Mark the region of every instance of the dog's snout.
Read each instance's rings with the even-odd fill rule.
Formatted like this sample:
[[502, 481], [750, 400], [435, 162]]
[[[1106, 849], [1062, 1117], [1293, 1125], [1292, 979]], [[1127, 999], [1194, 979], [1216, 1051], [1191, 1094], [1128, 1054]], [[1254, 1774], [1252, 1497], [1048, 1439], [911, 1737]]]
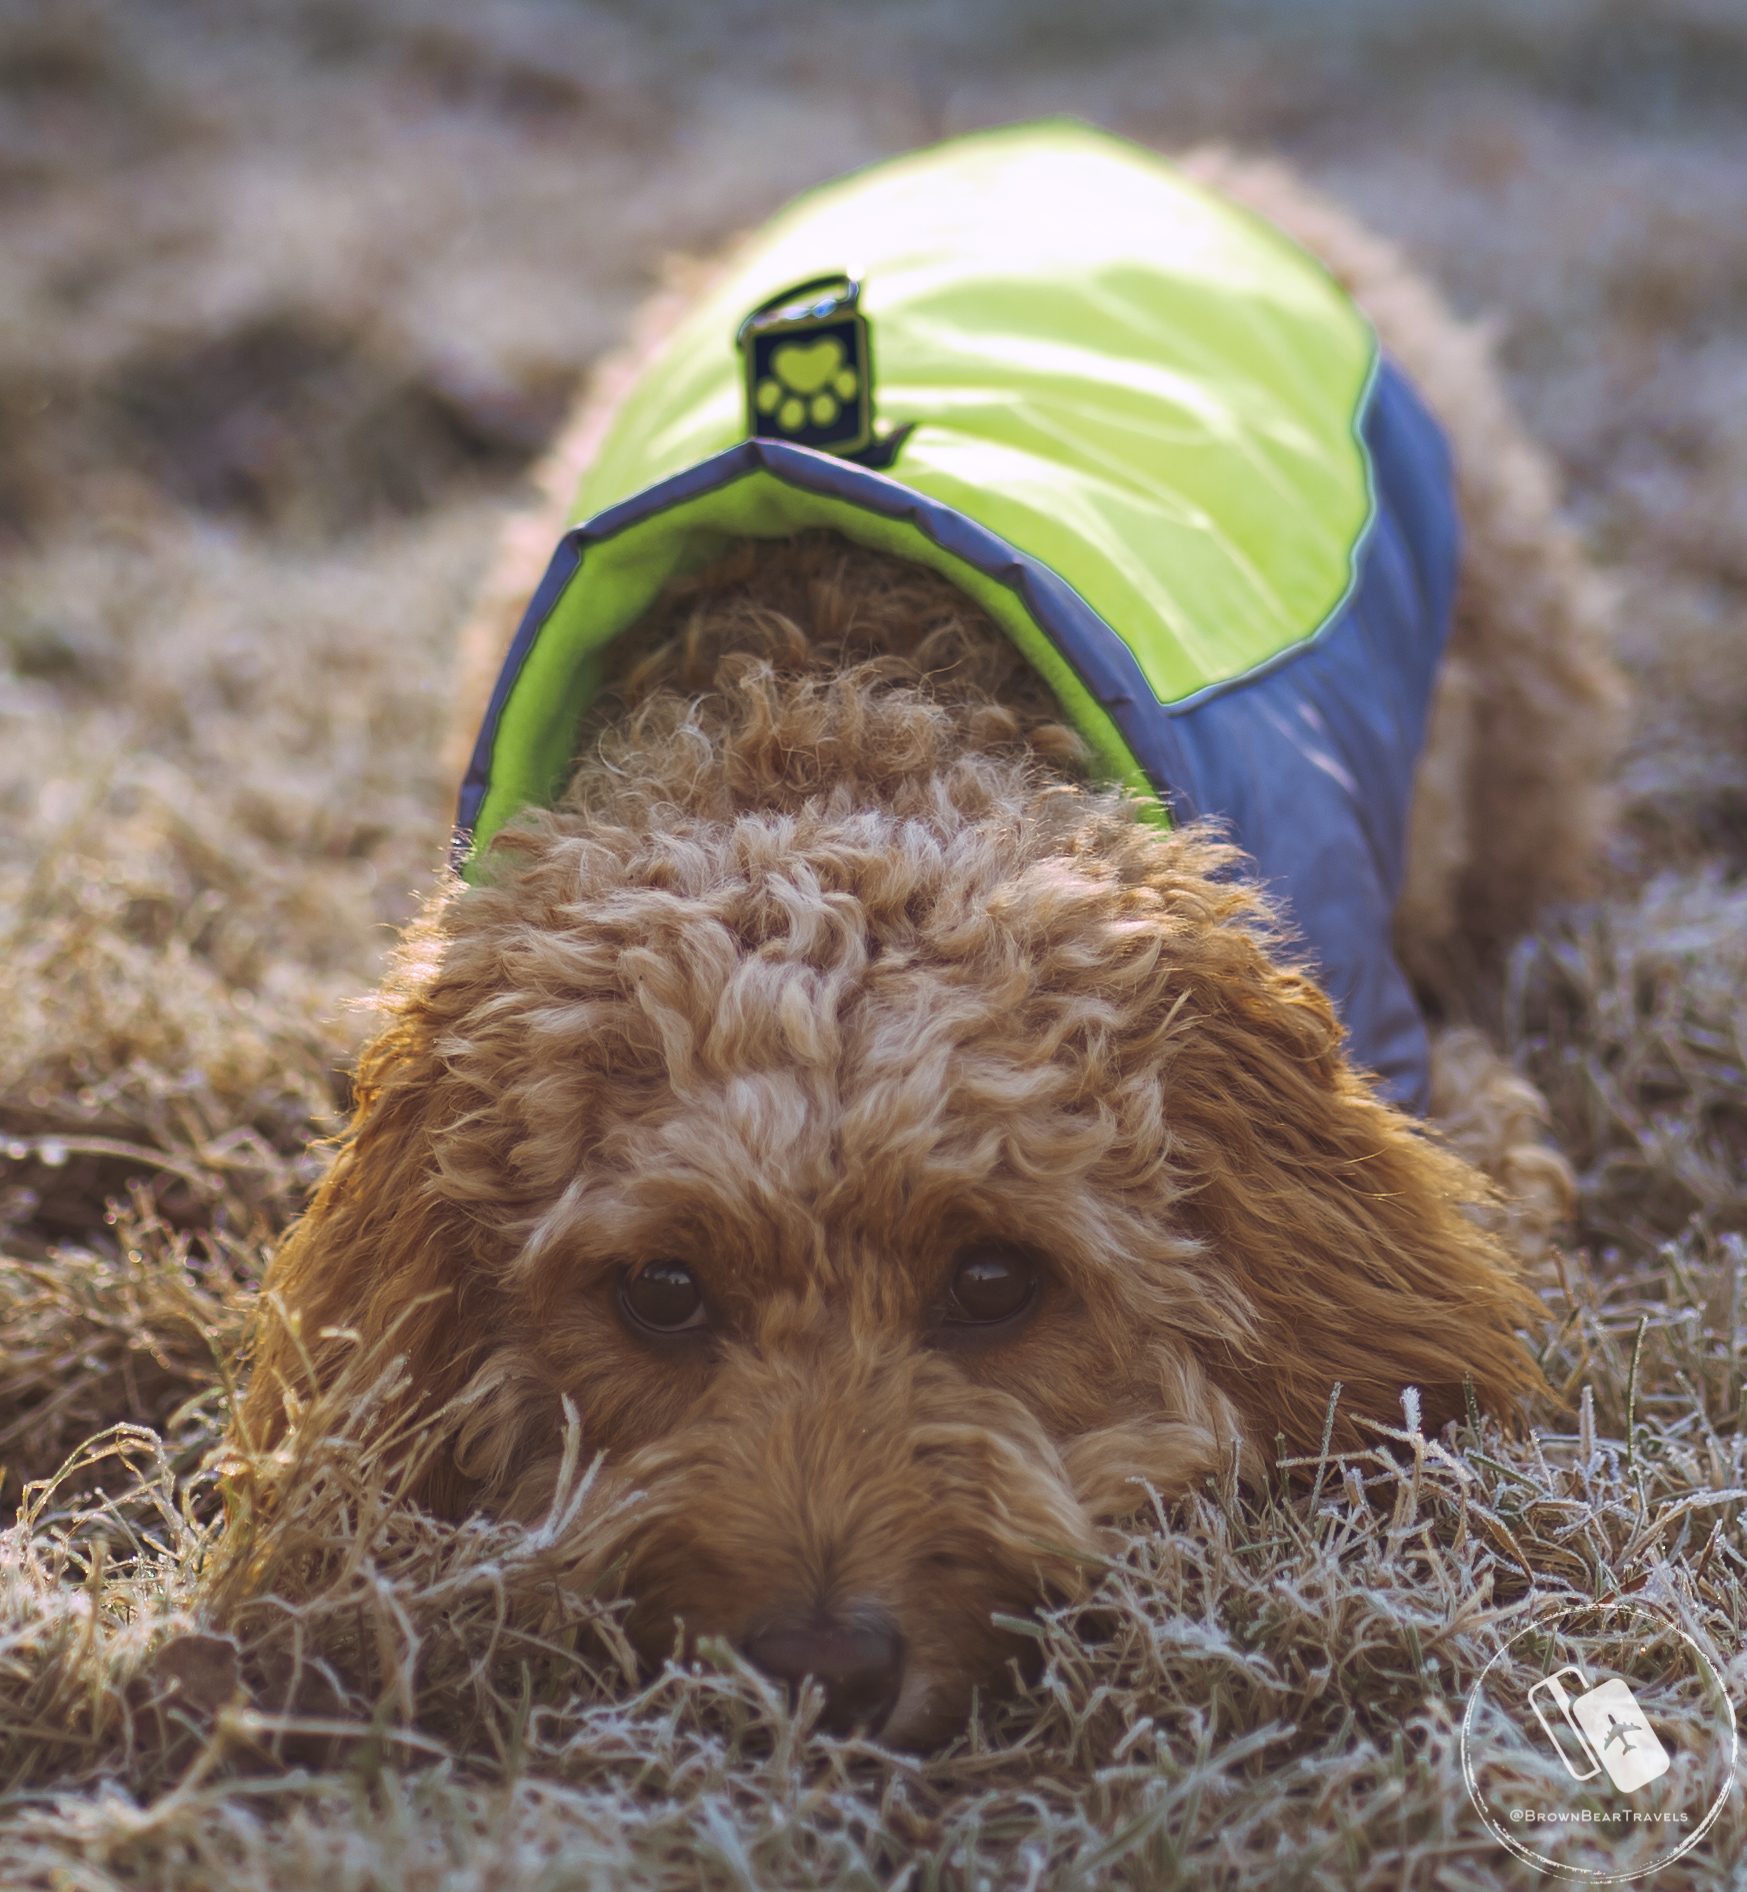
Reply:
[[895, 1625], [878, 1612], [862, 1611], [847, 1617], [818, 1612], [779, 1618], [748, 1637], [743, 1648], [749, 1659], [766, 1674], [797, 1691], [807, 1676], [817, 1681], [826, 1696], [822, 1724], [831, 1733], [844, 1733], [857, 1726], [877, 1730], [891, 1711], [899, 1693], [905, 1645]]

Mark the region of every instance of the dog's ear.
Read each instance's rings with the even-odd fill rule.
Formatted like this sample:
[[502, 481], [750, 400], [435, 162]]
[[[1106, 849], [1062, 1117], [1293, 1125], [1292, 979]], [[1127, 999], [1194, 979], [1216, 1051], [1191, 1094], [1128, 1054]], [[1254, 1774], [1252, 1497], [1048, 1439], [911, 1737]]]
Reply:
[[1192, 940], [1169, 968], [1173, 1015], [1159, 1070], [1173, 1166], [1189, 1185], [1176, 1212], [1206, 1241], [1217, 1265], [1232, 1268], [1259, 1321], [1255, 1355], [1221, 1372], [1254, 1446], [1269, 1453], [1280, 1435], [1293, 1454], [1317, 1451], [1335, 1383], [1342, 1387], [1333, 1440], [1344, 1449], [1373, 1437], [1358, 1420], [1401, 1424], [1403, 1388], [1419, 1387], [1425, 1424], [1431, 1429], [1464, 1412], [1466, 1382], [1484, 1407], [1507, 1411], [1544, 1382], [1518, 1334], [1543, 1320], [1544, 1311], [1484, 1222], [1489, 1185], [1421, 1126], [1385, 1102], [1347, 1063], [1331, 1002], [1308, 976], [1276, 963], [1251, 931], [1227, 925]]
[[[479, 1301], [486, 1288], [466, 1264], [467, 1241], [434, 1186], [430, 1117], [446, 1107], [439, 1064], [431, 1049], [432, 1028], [416, 1002], [405, 1002], [363, 1053], [356, 1077], [356, 1108], [337, 1157], [306, 1211], [287, 1233], [267, 1273], [253, 1337], [252, 1372], [235, 1431], [248, 1460], [283, 1443], [297, 1413], [339, 1386], [362, 1391], [400, 1359], [396, 1391], [377, 1404], [369, 1419], [372, 1432], [398, 1434], [459, 1391], [475, 1362], [467, 1339], [490, 1330]], [[466, 1482], [442, 1447], [423, 1461], [409, 1492], [431, 1509], [454, 1514], [466, 1500]]]

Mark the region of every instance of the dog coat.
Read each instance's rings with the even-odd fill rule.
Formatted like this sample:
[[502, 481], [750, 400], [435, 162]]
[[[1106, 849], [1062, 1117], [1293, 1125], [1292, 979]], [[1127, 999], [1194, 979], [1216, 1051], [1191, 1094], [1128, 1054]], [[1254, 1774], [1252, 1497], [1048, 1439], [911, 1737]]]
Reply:
[[[975, 134], [862, 171], [803, 196], [756, 234], [649, 358], [584, 476], [566, 532], [508, 652], [462, 790], [457, 836], [470, 877], [490, 836], [519, 811], [559, 793], [609, 644], [647, 610], [670, 579], [708, 564], [739, 538], [777, 538], [820, 527], [939, 570], [982, 606], [1045, 677], [1108, 776], [1147, 799], [1155, 819], [1218, 818], [1248, 854], [1299, 934], [1344, 1022], [1351, 1052], [1400, 1103], [1424, 1108], [1426, 1028], [1390, 945], [1411, 789], [1452, 600], [1458, 544], [1448, 454], [1440, 432], [1353, 303], [1313, 256], [1149, 152], [1077, 123], [1054, 121]], [[808, 303], [814, 284], [842, 279], [849, 292]]]

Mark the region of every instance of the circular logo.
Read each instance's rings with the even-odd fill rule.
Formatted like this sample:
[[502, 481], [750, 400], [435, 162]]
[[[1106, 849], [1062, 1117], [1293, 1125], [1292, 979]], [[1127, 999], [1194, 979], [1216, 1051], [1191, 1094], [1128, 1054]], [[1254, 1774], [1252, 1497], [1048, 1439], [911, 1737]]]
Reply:
[[1470, 1693], [1461, 1732], [1461, 1759], [1470, 1796], [1489, 1829], [1510, 1852], [1553, 1875], [1593, 1883], [1626, 1882], [1663, 1868], [1698, 1844], [1725, 1804], [1735, 1776], [1737, 1733], [1733, 1708], [1716, 1668], [1693, 1639], [1656, 1607], [1633, 1601], [1564, 1604], [1541, 1611], [1494, 1655]]

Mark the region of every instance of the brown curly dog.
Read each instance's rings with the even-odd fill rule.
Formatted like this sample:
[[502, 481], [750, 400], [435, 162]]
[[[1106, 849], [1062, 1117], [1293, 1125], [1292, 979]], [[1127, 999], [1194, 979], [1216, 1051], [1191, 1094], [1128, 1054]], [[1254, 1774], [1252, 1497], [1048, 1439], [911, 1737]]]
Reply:
[[[576, 1529], [580, 1556], [623, 1586], [632, 1641], [654, 1661], [699, 1635], [726, 1638], [774, 1676], [823, 1684], [828, 1723], [915, 1744], [950, 1731], [1019, 1645], [994, 1619], [1075, 1589], [1103, 1526], [1220, 1471], [1318, 1451], [1336, 1385], [1335, 1447], [1401, 1421], [1406, 1387], [1433, 1429], [1478, 1401], [1508, 1412], [1541, 1383], [1520, 1335], [1540, 1314], [1521, 1269], [1558, 1220], [1567, 1185], [1530, 1091], [1471, 1029], [1435, 1040], [1432, 1130], [1387, 1104], [1346, 1061], [1335, 1015], [1211, 830], [1162, 831], [1089, 777], [1085, 745], [1003, 634], [933, 573], [819, 535], [746, 547], [670, 592], [622, 653], [562, 800], [503, 833], [490, 883], [441, 892], [412, 931], [357, 1078], [357, 1117], [323, 1186], [276, 1256], [242, 1425], [268, 1508], [312, 1395], [363, 1345], [405, 1356], [394, 1415], [432, 1437], [418, 1492], [431, 1508], [539, 1517], [553, 1498], [568, 1400], [603, 1471]], [[1457, 463], [1467, 545], [1458, 615], [1418, 782], [1398, 950], [1435, 1013], [1546, 898], [1580, 891], [1597, 849], [1616, 690], [1594, 583], [1555, 514], [1549, 469], [1513, 423], [1483, 351], [1389, 250], [1277, 170], [1207, 156], [1195, 168], [1293, 233], [1342, 277], [1447, 426]], [[515, 535], [467, 640], [459, 730], [467, 733], [626, 367], [606, 373], [549, 469], [553, 509]]]

